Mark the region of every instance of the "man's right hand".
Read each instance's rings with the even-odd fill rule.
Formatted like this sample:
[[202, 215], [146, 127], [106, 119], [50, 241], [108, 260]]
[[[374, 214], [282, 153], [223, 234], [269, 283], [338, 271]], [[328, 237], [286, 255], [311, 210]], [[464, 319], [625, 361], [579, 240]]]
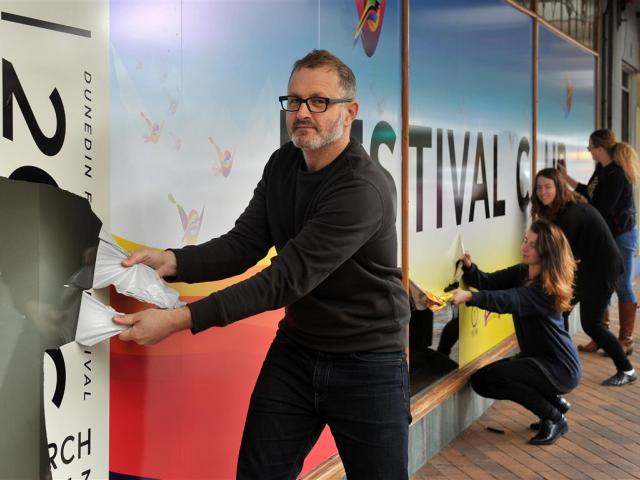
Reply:
[[177, 261], [175, 255], [172, 251], [162, 251], [149, 248], [140, 248], [129, 253], [129, 256], [121, 262], [124, 267], [130, 267], [136, 264], [142, 263], [156, 270], [160, 277], [175, 276], [177, 272]]
[[467, 251], [466, 250], [462, 258], [461, 259], [465, 268], [467, 268], [471, 267], [472, 263], [471, 256], [469, 252]]

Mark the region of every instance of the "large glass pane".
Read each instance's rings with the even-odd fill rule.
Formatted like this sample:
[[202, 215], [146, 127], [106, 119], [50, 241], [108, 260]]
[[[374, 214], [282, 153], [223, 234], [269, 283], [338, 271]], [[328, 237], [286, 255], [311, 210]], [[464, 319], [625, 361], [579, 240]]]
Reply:
[[[494, 0], [451, 2], [447, 0], [411, 3], [410, 114], [410, 277], [420, 287], [440, 296], [453, 281], [456, 263], [463, 248], [470, 251], [474, 260], [483, 270], [492, 271], [519, 261], [519, 243], [525, 228], [529, 183], [530, 136], [532, 129], [532, 17], [501, 1]], [[450, 363], [464, 365], [509, 335], [513, 329], [510, 317], [490, 314], [473, 309], [461, 309], [459, 321], [455, 312], [444, 309], [434, 315], [432, 335], [424, 335], [421, 347], [411, 349], [413, 391], [417, 390], [446, 373]], [[462, 339], [448, 356], [448, 347], [457, 340]]]

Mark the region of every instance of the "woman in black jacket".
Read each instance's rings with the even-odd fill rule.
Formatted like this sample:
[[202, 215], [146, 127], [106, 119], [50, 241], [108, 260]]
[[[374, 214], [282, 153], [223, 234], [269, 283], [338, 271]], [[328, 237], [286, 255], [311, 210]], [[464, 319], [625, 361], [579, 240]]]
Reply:
[[533, 219], [542, 218], [554, 223], [563, 231], [571, 247], [577, 266], [573, 304], [580, 302], [580, 317], [582, 328], [613, 360], [617, 370], [616, 374], [603, 382], [604, 385], [619, 386], [632, 382], [636, 377], [631, 364], [617, 339], [603, 323], [603, 318], [617, 279], [624, 270], [621, 257], [614, 239], [604, 219], [593, 206], [589, 205], [582, 196], [569, 190], [556, 169], [547, 168], [539, 171], [535, 179], [535, 192], [532, 198], [532, 215]]
[[[565, 181], [579, 193], [583, 195], [603, 216], [613, 235], [623, 259], [624, 271], [618, 279], [615, 288], [618, 298], [620, 329], [618, 338], [626, 354], [631, 354], [633, 349], [633, 338], [637, 301], [632, 285], [633, 275], [633, 258], [638, 247], [638, 232], [636, 222], [636, 212], [632, 189], [640, 182], [640, 169], [637, 156], [632, 147], [623, 142], [618, 141], [613, 131], [606, 129], [595, 130], [590, 136], [588, 148], [596, 165], [595, 170], [587, 185], [578, 182], [568, 175], [564, 162], [559, 162], [559, 169]], [[593, 344], [590, 351], [596, 351], [599, 345]]]
[[451, 302], [455, 304], [464, 303], [494, 312], [512, 314], [520, 352], [517, 356], [492, 363], [478, 370], [471, 378], [471, 386], [479, 395], [490, 398], [515, 401], [541, 418], [539, 424], [532, 425], [540, 430], [528, 443], [539, 445], [552, 444], [569, 429], [564, 415], [570, 406], [560, 395], [569, 392], [578, 385], [581, 377], [581, 366], [577, 351], [564, 327], [562, 312], [570, 307], [575, 264], [568, 242], [558, 227], [544, 220], [537, 220], [532, 224], [525, 237], [521, 249], [522, 263], [493, 273], [483, 273], [472, 263], [469, 255], [465, 254], [463, 279], [468, 286], [478, 288], [477, 292], [455, 290]]

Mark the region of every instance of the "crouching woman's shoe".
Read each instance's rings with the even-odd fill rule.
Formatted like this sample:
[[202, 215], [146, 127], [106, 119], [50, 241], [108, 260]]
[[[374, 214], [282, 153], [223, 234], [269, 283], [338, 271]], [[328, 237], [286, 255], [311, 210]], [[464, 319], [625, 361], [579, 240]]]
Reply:
[[[571, 404], [563, 397], [558, 395], [552, 399], [551, 402], [556, 408], [559, 412], [563, 414], [567, 413], [571, 409]], [[541, 422], [539, 421], [530, 424], [529, 428], [535, 431], [539, 430]]]
[[626, 384], [631, 383], [637, 380], [637, 376], [634, 370], [630, 375], [622, 371], [618, 371], [616, 374], [602, 382], [602, 385], [609, 386], [621, 386]]
[[551, 420], [545, 419], [540, 422], [540, 428], [538, 433], [534, 437], [529, 440], [529, 443], [535, 445], [549, 445], [554, 443], [564, 434], [568, 431], [568, 425], [565, 417], [564, 414], [558, 422], [554, 422]]

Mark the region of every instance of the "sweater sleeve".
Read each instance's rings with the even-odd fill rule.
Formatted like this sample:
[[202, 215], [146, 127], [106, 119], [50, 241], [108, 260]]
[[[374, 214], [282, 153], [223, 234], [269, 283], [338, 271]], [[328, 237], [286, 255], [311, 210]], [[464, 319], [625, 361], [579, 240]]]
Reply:
[[242, 273], [266, 256], [273, 243], [267, 223], [265, 192], [268, 180], [269, 163], [268, 163], [247, 207], [237, 220], [233, 228], [228, 233], [197, 246], [187, 246], [181, 249], [171, 249], [176, 256], [177, 264], [177, 275], [165, 280], [192, 283], [222, 279]]
[[521, 278], [521, 266], [517, 265], [491, 273], [486, 273], [477, 268], [477, 264], [472, 264], [471, 267], [463, 268], [464, 272], [463, 277], [464, 282], [469, 286], [481, 290], [502, 290], [518, 286], [522, 283]]
[[505, 290], [481, 291], [472, 293], [472, 298], [466, 305], [475, 306], [492, 312], [516, 314], [522, 317], [541, 314], [545, 315], [551, 312], [552, 297], [547, 294], [543, 290], [538, 284], [524, 286]]
[[319, 201], [317, 211], [305, 224], [299, 233], [286, 244], [272, 261], [271, 265], [252, 277], [190, 304], [193, 323], [192, 331], [196, 333], [212, 326], [222, 326], [267, 310], [277, 309], [289, 305], [307, 294], [312, 290], [344, 262], [355, 254], [379, 229], [382, 224], [383, 207], [381, 195], [373, 185], [361, 180], [350, 180], [345, 183], [336, 186]]

